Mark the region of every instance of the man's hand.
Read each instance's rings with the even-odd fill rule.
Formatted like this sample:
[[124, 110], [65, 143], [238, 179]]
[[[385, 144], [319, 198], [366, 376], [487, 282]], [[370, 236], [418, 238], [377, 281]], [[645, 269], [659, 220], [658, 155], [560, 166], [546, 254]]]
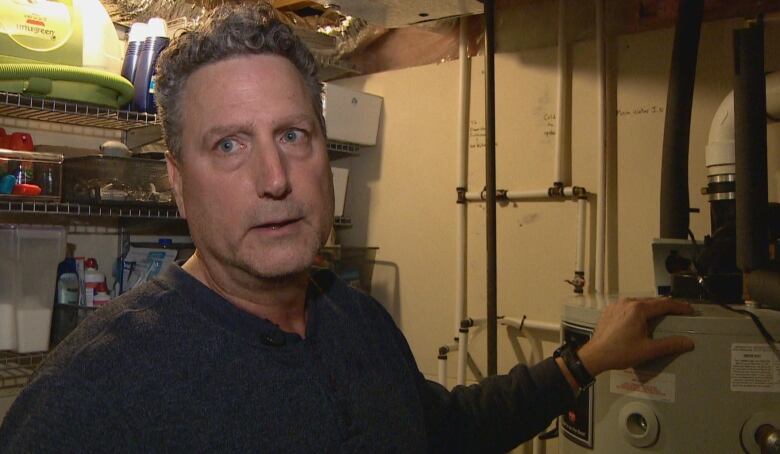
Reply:
[[649, 324], [655, 318], [666, 315], [693, 315], [693, 309], [690, 304], [665, 298], [637, 299], [629, 298], [606, 307], [598, 322], [592, 339], [578, 351], [579, 357], [586, 368], [594, 377], [604, 371], [632, 367], [662, 356], [684, 353], [695, 349], [692, 339], [682, 336], [673, 336], [660, 339], [651, 339]]

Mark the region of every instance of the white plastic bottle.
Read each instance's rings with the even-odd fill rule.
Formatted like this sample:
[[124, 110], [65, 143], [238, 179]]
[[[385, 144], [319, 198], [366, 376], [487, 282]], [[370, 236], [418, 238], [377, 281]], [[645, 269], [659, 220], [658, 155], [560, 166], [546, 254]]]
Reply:
[[77, 274], [73, 273], [65, 273], [61, 274], [57, 284], [57, 304], [64, 304], [79, 305], [79, 283]]
[[85, 261], [84, 285], [85, 289], [85, 298], [86, 306], [90, 307], [94, 306], [94, 296], [97, 292], [98, 287], [105, 284], [106, 280], [105, 275], [97, 270], [97, 262], [93, 257]]

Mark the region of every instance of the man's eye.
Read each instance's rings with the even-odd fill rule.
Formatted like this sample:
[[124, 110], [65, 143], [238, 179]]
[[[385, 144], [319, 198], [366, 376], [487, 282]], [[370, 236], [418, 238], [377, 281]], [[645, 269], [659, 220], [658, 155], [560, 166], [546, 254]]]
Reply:
[[224, 139], [219, 141], [217, 145], [218, 150], [224, 153], [231, 153], [237, 150], [239, 146], [234, 139]]
[[292, 130], [285, 131], [282, 137], [282, 141], [289, 143], [294, 143], [299, 141], [304, 138], [304, 133], [299, 130], [294, 129]]

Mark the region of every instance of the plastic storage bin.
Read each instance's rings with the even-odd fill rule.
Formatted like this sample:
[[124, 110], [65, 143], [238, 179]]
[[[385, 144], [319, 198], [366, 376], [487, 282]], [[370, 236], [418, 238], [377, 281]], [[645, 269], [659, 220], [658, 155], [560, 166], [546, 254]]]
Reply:
[[127, 204], [147, 206], [175, 206], [164, 160], [101, 156], [88, 156], [83, 157], [65, 159], [63, 166], [63, 200], [68, 202], [102, 204]]
[[62, 167], [63, 155], [59, 154], [0, 149], [0, 200], [6, 199], [48, 201], [59, 201], [61, 196]]
[[164, 161], [154, 159], [132, 158], [124, 158], [109, 156], [85, 156], [80, 158], [69, 158], [64, 161], [62, 174], [63, 182], [62, 199], [67, 202], [119, 205], [164, 206], [169, 207], [174, 205], [173, 194]]
[[64, 259], [66, 251], [66, 232], [64, 227], [54, 226], [12, 225], [0, 225], [0, 274], [3, 278], [0, 287], [0, 350], [12, 350], [22, 353], [28, 353], [48, 350], [51, 319], [54, 294], [56, 286], [56, 272], [58, 263]]

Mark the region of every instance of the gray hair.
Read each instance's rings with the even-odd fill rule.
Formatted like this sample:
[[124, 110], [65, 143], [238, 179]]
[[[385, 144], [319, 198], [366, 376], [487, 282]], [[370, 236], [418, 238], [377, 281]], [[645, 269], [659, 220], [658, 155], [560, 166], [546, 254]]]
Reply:
[[160, 55], [157, 66], [155, 95], [167, 147], [177, 161], [181, 159], [182, 117], [182, 91], [190, 75], [205, 65], [241, 55], [265, 54], [277, 55], [286, 58], [297, 68], [303, 78], [324, 135], [325, 129], [322, 102], [322, 84], [317, 75], [317, 65], [311, 53], [289, 27], [280, 21], [276, 12], [267, 2], [236, 5], [223, 4], [211, 11], [196, 28], [187, 31], [174, 38], [166, 49]]

